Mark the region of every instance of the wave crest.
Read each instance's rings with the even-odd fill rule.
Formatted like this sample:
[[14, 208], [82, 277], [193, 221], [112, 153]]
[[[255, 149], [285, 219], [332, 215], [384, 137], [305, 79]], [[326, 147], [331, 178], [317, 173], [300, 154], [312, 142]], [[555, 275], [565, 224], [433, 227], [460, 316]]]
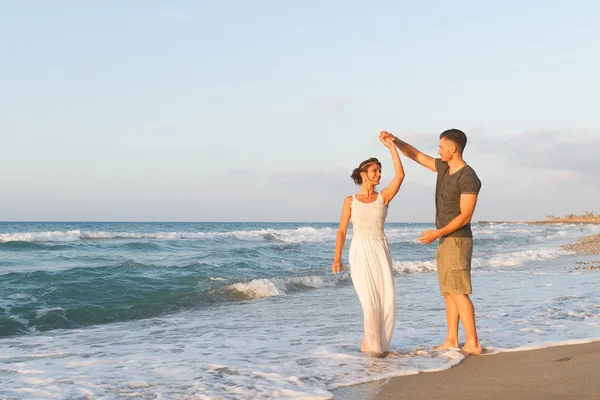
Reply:
[[431, 272], [437, 270], [435, 263], [431, 261], [394, 261], [392, 267], [395, 272], [399, 274], [407, 274], [427, 272]]
[[321, 228], [305, 227], [295, 229], [263, 229], [243, 231], [211, 232], [157, 232], [147, 233], [125, 232], [84, 231], [78, 230], [8, 233], [0, 234], [0, 242], [69, 242], [83, 240], [133, 239], [180, 240], [210, 240], [226, 238], [231, 238], [243, 241], [277, 241], [287, 243], [318, 242], [335, 241], [336, 230], [328, 227]]
[[253, 299], [271, 297], [307, 289], [312, 289], [326, 287], [335, 285], [340, 281], [349, 280], [349, 274], [345, 273], [337, 277], [329, 276], [302, 276], [266, 279], [268, 278], [255, 279], [247, 282], [236, 283], [226, 287], [226, 292], [235, 299]]
[[486, 266], [495, 267], [514, 267], [530, 261], [537, 261], [555, 259], [565, 255], [570, 254], [569, 252], [558, 248], [545, 248], [547, 249], [527, 250], [495, 255], [486, 260], [475, 260], [474, 265], [479, 266], [484, 262]]

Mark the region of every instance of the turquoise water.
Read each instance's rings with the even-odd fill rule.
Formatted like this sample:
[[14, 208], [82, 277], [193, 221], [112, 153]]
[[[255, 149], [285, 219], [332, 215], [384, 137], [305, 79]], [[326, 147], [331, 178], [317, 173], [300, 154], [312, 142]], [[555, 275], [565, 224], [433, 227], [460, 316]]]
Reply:
[[[386, 234], [391, 245], [398, 297], [398, 322], [392, 345], [394, 352], [389, 359], [374, 360], [358, 352], [363, 318], [347, 272], [333, 277], [330, 271], [337, 224], [319, 223], [0, 223], [0, 396], [20, 398], [138, 397], [159, 398], [331, 398], [332, 388], [398, 375], [449, 368], [461, 360], [455, 352], [437, 353], [430, 348], [444, 338], [443, 302], [438, 294], [435, 270], [435, 247], [418, 244], [416, 237], [431, 224], [386, 224]], [[551, 225], [487, 224], [474, 226], [476, 241], [473, 266], [474, 298], [478, 313], [478, 324], [484, 346], [498, 350], [541, 346], [596, 338], [600, 324], [600, 273], [573, 269], [575, 258], [559, 246], [598, 231], [597, 225]]]
[[[331, 224], [117, 223], [4, 223], [0, 236], [0, 270], [2, 282], [0, 293], [0, 337], [57, 329], [78, 328], [91, 325], [154, 317], [189, 309], [208, 307], [215, 304], [257, 297], [254, 293], [236, 289], [230, 285], [260, 279], [282, 278], [287, 292], [306, 290], [314, 285], [305, 279], [332, 281], [328, 268], [333, 251], [331, 242], [337, 227]], [[412, 243], [400, 242], [394, 246], [397, 251], [407, 251], [416, 260], [432, 251]]]

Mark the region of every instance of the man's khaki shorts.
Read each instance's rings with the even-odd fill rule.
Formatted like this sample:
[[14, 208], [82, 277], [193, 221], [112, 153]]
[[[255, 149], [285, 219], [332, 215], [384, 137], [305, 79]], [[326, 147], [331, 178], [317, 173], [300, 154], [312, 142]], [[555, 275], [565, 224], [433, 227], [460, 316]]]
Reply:
[[471, 277], [471, 263], [473, 248], [473, 239], [468, 237], [444, 237], [439, 240], [436, 257], [436, 262], [440, 291], [443, 296], [450, 294], [472, 294]]

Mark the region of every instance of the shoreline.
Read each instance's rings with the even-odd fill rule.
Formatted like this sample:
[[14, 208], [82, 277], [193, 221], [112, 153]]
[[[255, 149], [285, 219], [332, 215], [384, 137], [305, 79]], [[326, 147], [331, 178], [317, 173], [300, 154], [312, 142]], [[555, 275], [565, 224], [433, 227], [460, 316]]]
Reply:
[[379, 400], [404, 399], [429, 399], [433, 398], [456, 399], [481, 398], [490, 399], [568, 399], [591, 399], [600, 397], [600, 340], [590, 343], [565, 345], [525, 351], [503, 352], [487, 355], [469, 357], [456, 367], [440, 372], [393, 378], [385, 385], [374, 399]]
[[[403, 399], [426, 400], [435, 398], [464, 400], [469, 399], [585, 399], [600, 398], [600, 337], [575, 342], [529, 348], [503, 349], [478, 356], [469, 356], [458, 364], [442, 371], [423, 372], [411, 375], [404, 375], [337, 389], [331, 391], [336, 398], [348, 400], [388, 400]], [[579, 238], [576, 242], [560, 246], [564, 249], [575, 252], [575, 256], [600, 255], [600, 233]], [[581, 269], [600, 269], [600, 260], [576, 262], [583, 265]], [[483, 223], [501, 223], [492, 221]]]
[[581, 238], [574, 243], [566, 245], [561, 246], [563, 249], [576, 252], [579, 255], [600, 255], [600, 233], [596, 234], [587, 236]]
[[396, 377], [349, 387], [332, 390], [336, 399], [353, 400], [388, 400], [403, 399], [426, 400], [438, 398], [451, 400], [482, 399], [593, 399], [600, 397], [600, 337], [583, 343], [565, 344], [543, 348], [516, 350], [505, 350], [495, 353], [468, 357], [457, 366], [441, 371], [421, 373]]

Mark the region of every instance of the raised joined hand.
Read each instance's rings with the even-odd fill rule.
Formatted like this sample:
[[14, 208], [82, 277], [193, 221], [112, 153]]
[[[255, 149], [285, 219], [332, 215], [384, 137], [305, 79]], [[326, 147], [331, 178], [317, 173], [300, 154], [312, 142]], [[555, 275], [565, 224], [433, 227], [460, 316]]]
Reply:
[[384, 139], [388, 139], [388, 138], [394, 141], [395, 137], [394, 135], [387, 131], [381, 131], [379, 135], [380, 140]]
[[394, 136], [390, 133], [386, 131], [381, 131], [379, 135], [379, 139], [384, 146], [385, 146], [390, 149], [392, 149], [394, 145], [395, 147], [394, 140]]
[[381, 143], [389, 149], [392, 149], [395, 145], [393, 139], [388, 137], [380, 137], [380, 139]]

